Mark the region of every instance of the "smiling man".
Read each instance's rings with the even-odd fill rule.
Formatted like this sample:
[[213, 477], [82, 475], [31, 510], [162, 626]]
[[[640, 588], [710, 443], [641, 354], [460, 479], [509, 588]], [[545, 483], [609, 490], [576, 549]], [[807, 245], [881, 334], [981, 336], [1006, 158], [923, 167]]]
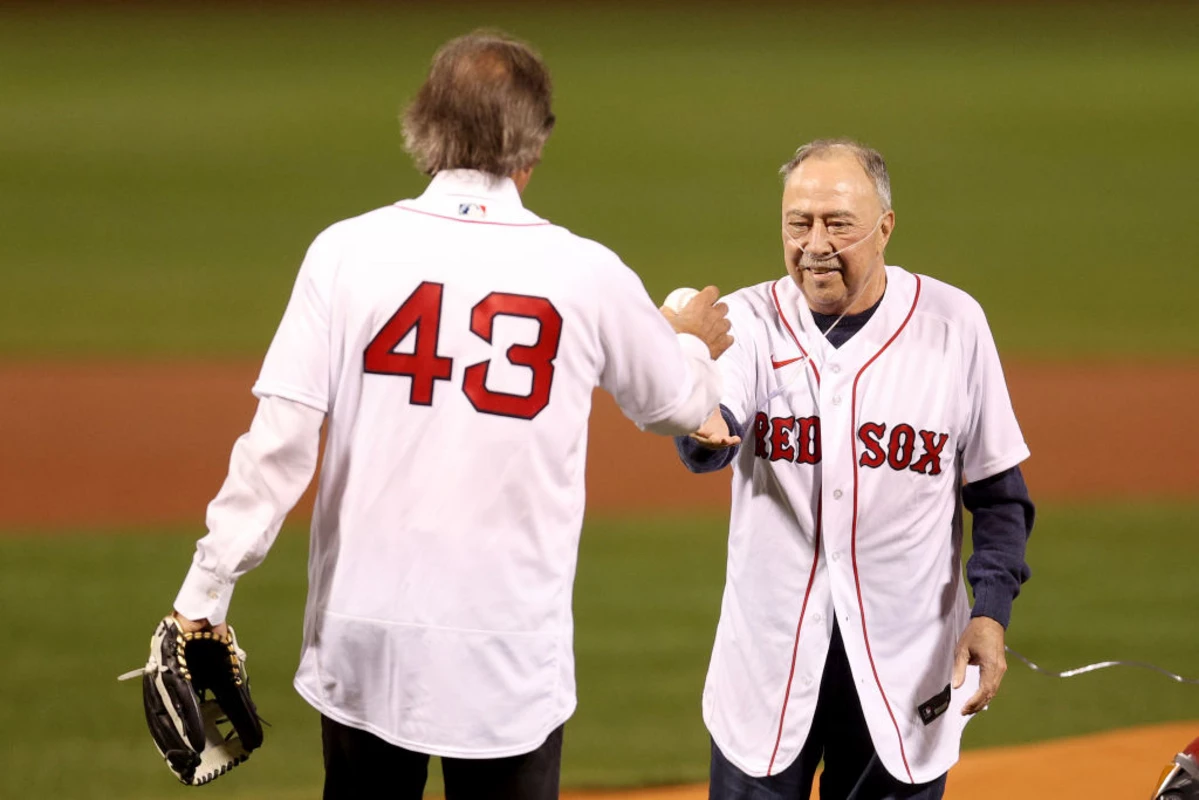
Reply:
[[896, 221], [890, 205], [890, 185], [880, 188], [866, 170], [886, 170], [881, 159], [867, 154], [858, 165], [853, 146], [829, 146], [817, 155], [816, 144], [788, 171], [783, 198], [783, 229], [786, 266], [791, 277], [802, 290], [812, 311], [825, 315], [854, 315], [868, 311], [883, 297], [887, 281], [882, 257]]
[[[1014, 599], [1029, 573], [1024, 556], [1034, 512], [1018, 466], [1029, 455], [1011, 406], [997, 352], [982, 309], [969, 295], [940, 281], [885, 264], [884, 252], [895, 226], [888, 172], [880, 153], [850, 140], [819, 140], [803, 146], [783, 168], [782, 237], [787, 277], [739, 290], [727, 298], [735, 343], [718, 361], [725, 385], [720, 407], [697, 433], [675, 440], [687, 467], [701, 473], [733, 465], [728, 575], [702, 707], [712, 739], [711, 796], [722, 800], [807, 799], [822, 759], [821, 799], [940, 798], [948, 769], [956, 762], [964, 722], [994, 698], [1004, 671], [1004, 635]], [[966, 568], [976, 599], [970, 608], [961, 570], [962, 504], [973, 513], [973, 554]]]

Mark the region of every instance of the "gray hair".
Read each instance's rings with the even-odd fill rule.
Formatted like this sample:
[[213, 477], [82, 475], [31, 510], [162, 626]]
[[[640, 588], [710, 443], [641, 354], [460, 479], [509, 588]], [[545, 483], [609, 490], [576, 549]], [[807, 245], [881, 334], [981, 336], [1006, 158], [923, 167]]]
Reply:
[[854, 140], [846, 138], [827, 138], [815, 140], [801, 146], [790, 160], [779, 169], [785, 181], [796, 167], [809, 158], [826, 156], [838, 149], [848, 149], [856, 158], [874, 185], [884, 211], [892, 210], [892, 202], [890, 180], [885, 161], [882, 155], [876, 150]]
[[551, 108], [552, 86], [548, 70], [533, 48], [502, 33], [481, 30], [449, 41], [435, 53], [427, 79], [401, 117], [405, 148], [423, 173], [430, 175], [449, 169], [472, 169], [498, 176], [507, 176], [537, 164], [555, 121]]

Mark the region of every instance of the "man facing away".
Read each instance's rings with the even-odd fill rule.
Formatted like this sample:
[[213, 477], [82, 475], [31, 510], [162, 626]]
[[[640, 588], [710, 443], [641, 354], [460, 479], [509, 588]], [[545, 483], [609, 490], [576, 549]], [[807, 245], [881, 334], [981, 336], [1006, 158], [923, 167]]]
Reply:
[[556, 798], [563, 726], [575, 708], [571, 597], [584, 504], [586, 432], [593, 388], [604, 387], [638, 426], [664, 436], [694, 432], [718, 403], [721, 379], [713, 361], [732, 341], [713, 286], [667, 323], [636, 277], [610, 250], [541, 219], [522, 206], [521, 198], [554, 122], [549, 74], [533, 50], [500, 34], [476, 33], [450, 41], [435, 55], [427, 80], [403, 118], [406, 147], [431, 181], [423, 195], [337, 223], [318, 235], [301, 266], [292, 296], [253, 389], [260, 402], [249, 431], [235, 443], [228, 478], [208, 509], [207, 530], [174, 605], [184, 629], [222, 628], [236, 580], [263, 560], [286, 515], [313, 476], [322, 424], [327, 438], [310, 538], [309, 587], [296, 689], [322, 716], [326, 798], [420, 798], [430, 755], [441, 756], [448, 798]]
[[[1014, 598], [1029, 574], [1023, 555], [1034, 512], [1018, 465], [1029, 455], [1012, 409], [995, 345], [982, 310], [968, 294], [939, 281], [884, 264], [884, 252], [895, 224], [887, 166], [878, 152], [849, 140], [818, 140], [802, 147], [783, 168], [782, 229], [787, 276], [738, 291], [727, 298], [736, 343], [718, 360], [725, 383], [720, 408], [697, 434], [676, 440], [684, 462], [696, 472], [734, 466], [726, 586], [702, 707], [712, 739], [711, 796], [720, 800], [807, 800], [818, 764], [823, 760], [821, 799], [941, 798], [966, 719], [992, 700], [1005, 670], [1004, 635]], [[973, 513], [973, 555], [966, 566], [976, 601], [970, 609], [961, 575], [962, 504]]]

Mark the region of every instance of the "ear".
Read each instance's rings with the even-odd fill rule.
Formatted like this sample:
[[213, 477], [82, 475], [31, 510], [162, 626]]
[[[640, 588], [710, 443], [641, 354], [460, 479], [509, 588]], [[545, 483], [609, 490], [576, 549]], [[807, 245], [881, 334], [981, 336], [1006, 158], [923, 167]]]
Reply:
[[884, 215], [879, 227], [880, 236], [880, 240], [879, 250], [880, 254], [885, 250], [895, 226], [896, 220], [894, 210], [888, 210]]

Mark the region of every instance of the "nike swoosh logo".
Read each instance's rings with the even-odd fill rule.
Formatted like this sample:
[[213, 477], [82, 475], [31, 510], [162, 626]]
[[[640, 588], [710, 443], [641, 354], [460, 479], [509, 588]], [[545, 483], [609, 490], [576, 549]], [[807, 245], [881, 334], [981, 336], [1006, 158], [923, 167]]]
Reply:
[[781, 361], [777, 361], [772, 358], [771, 361], [772, 367], [776, 370], [798, 361], [804, 360], [802, 356]]

